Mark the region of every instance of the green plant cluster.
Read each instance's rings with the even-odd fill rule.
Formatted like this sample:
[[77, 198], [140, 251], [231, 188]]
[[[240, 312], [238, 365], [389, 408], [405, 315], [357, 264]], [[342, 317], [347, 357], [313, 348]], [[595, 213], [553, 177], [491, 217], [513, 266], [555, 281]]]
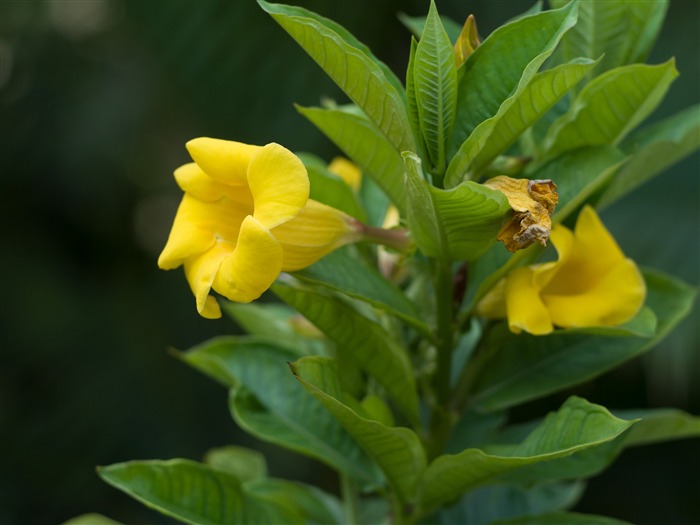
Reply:
[[[570, 398], [556, 411], [528, 424], [508, 424], [508, 411], [517, 406], [584, 383], [651, 349], [690, 312], [696, 291], [675, 278], [650, 269], [643, 272], [648, 291], [645, 307], [625, 326], [560, 329], [545, 337], [511, 333], [504, 322], [485, 321], [473, 315], [476, 303], [507, 273], [546, 254], [538, 245], [512, 255], [494, 241], [510, 208], [505, 196], [478, 183], [496, 174], [555, 181], [560, 198], [552, 221], [569, 224], [584, 204], [603, 209], [699, 147], [700, 131], [697, 105], [653, 126], [638, 128], [663, 98], [677, 74], [673, 59], [658, 65], [643, 64], [662, 25], [667, 1], [551, 1], [551, 10], [539, 4], [493, 32], [460, 64], [453, 49], [462, 27], [439, 16], [433, 3], [426, 18], [403, 18], [414, 35], [405, 83], [342, 26], [301, 8], [258, 2], [348, 95], [352, 104], [297, 108], [361, 168], [365, 177], [358, 195], [327, 170], [326, 163], [312, 155], [302, 155], [311, 179], [312, 197], [379, 226], [390, 203], [398, 209], [418, 248], [414, 254], [395, 256], [406, 277], [395, 282], [377, 270], [377, 251], [365, 246], [344, 247], [301, 272], [282, 276], [272, 289], [282, 303], [224, 304], [224, 311], [250, 335], [214, 339], [179, 355], [180, 359], [228, 387], [230, 412], [238, 425], [253, 436], [323, 462], [341, 474], [341, 497], [298, 482], [268, 477], [265, 459], [256, 451], [234, 446], [210, 450], [202, 463], [183, 459], [127, 462], [100, 468], [101, 478], [152, 508], [186, 523], [203, 524], [558, 524], [620, 524], [616, 519], [568, 512], [583, 492], [586, 479], [604, 470], [627, 447], [700, 435], [700, 419], [677, 410], [611, 411], [576, 396]], [[71, 525], [116, 523], [95, 514], [73, 519]], [[314, 325], [300, 330], [299, 314]]]

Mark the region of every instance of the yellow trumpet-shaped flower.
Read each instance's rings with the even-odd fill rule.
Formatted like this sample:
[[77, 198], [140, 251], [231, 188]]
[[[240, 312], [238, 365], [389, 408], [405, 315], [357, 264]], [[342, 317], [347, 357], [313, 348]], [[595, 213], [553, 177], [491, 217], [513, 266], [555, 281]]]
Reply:
[[524, 331], [537, 335], [549, 334], [555, 326], [566, 328], [600, 326], [615, 326], [626, 322], [636, 315], [644, 303], [646, 292], [645, 283], [635, 263], [624, 255], [593, 209], [587, 206], [580, 212], [574, 232], [561, 225], [557, 225], [552, 229], [550, 238], [558, 253], [558, 260], [516, 269], [505, 277], [479, 304], [476, 312], [487, 317], [507, 317], [510, 330], [516, 333]]
[[187, 148], [194, 162], [182, 166], [175, 171], [175, 180], [185, 193], [179, 207], [166, 245], [158, 260], [159, 268], [171, 269], [184, 265], [185, 275], [196, 298], [197, 311], [204, 317], [217, 318], [222, 315], [217, 300], [209, 293], [212, 289], [231, 300], [246, 303], [258, 298], [274, 281], [281, 272], [299, 270], [311, 264], [338, 247], [359, 238], [352, 219], [340, 211], [310, 199], [308, 174], [301, 160], [284, 147], [274, 143], [258, 146], [210, 138], [197, 138], [187, 143]]

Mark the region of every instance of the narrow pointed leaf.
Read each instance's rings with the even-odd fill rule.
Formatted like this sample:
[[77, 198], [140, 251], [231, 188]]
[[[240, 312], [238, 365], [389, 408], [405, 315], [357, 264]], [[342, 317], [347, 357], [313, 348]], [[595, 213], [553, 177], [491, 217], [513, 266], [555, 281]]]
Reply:
[[578, 95], [567, 112], [551, 126], [544, 143], [545, 157], [550, 158], [567, 151], [584, 146], [609, 144], [615, 145], [621, 142], [629, 132], [642, 122], [657, 106], [678, 74], [672, 59], [665, 63], [655, 66], [636, 64], [616, 68], [595, 78]]
[[311, 357], [296, 361], [292, 366], [294, 373], [301, 383], [344, 427], [381, 468], [390, 484], [405, 503], [415, 501], [417, 479], [426, 467], [425, 453], [418, 437], [411, 429], [398, 427], [389, 427], [377, 421], [366, 419], [338, 400], [340, 389], [337, 376], [338, 371], [333, 360], [327, 358]]
[[480, 123], [496, 115], [500, 106], [515, 90], [519, 85], [525, 85], [530, 81], [544, 61], [551, 55], [562, 36], [576, 21], [578, 2], [574, 1], [561, 9], [548, 11], [521, 18], [497, 29], [482, 43], [463, 65], [464, 72], [459, 83], [457, 110], [451, 149], [455, 153]]
[[523, 334], [517, 335], [510, 333], [505, 325], [496, 326], [490, 336], [488, 348], [498, 348], [491, 357], [476, 385], [472, 401], [475, 408], [487, 411], [501, 410], [587, 381], [650, 349], [668, 334], [690, 311], [695, 298], [695, 290], [681, 281], [660, 273], [647, 270], [643, 272], [647, 285], [647, 296], [646, 305], [655, 313], [657, 320], [656, 331], [652, 337], [640, 337], [629, 335], [596, 335], [565, 330], [555, 332], [545, 337], [540, 337]]
[[453, 48], [439, 18], [434, 2], [432, 1], [422, 34], [415, 53], [412, 75], [421, 132], [425, 142], [430, 165], [430, 172], [441, 178], [446, 164], [446, 152], [450, 139], [455, 116], [457, 96], [457, 76]]
[[414, 239], [418, 247], [425, 255], [433, 257], [444, 257], [447, 252], [445, 233], [437, 213], [430, 188], [422, 173], [420, 157], [410, 152], [404, 152], [403, 157], [405, 164], [405, 184], [407, 195], [407, 220]]
[[389, 334], [380, 326], [360, 313], [347, 303], [334, 296], [316, 292], [306, 287], [277, 282], [272, 289], [281, 299], [301, 313], [329, 337], [336, 345], [337, 352], [344, 358], [354, 363], [367, 373], [375, 378], [384, 388], [398, 408], [408, 417], [412, 424], [418, 424], [418, 399], [414, 374], [406, 350]]
[[589, 403], [583, 399], [572, 397], [556, 412], [551, 414], [508, 456], [486, 454], [481, 449], [468, 449], [456, 455], [443, 455], [434, 460], [428, 467], [422, 480], [422, 496], [420, 504], [422, 509], [431, 509], [455, 499], [468, 490], [478, 486], [503, 473], [530, 465], [569, 456], [603, 444], [614, 439], [634, 423], [613, 417], [604, 407]]
[[247, 493], [236, 478], [225, 473], [189, 460], [177, 459], [166, 461], [138, 461], [116, 464], [101, 468], [97, 471], [103, 480], [153, 509], [184, 522], [199, 525], [219, 525], [225, 523], [235, 525], [263, 525], [274, 523], [302, 524], [303, 520], [299, 514], [268, 500]]
[[[565, 61], [578, 57], [585, 57], [593, 59], [603, 56], [600, 67], [601, 72], [623, 65], [644, 61], [659, 33], [668, 5], [667, 0], [612, 0], [603, 2], [597, 1], [585, 1], [579, 6], [579, 21], [564, 38], [561, 43], [561, 52]], [[553, 7], [560, 7], [566, 4], [566, 0], [552, 0]]]
[[365, 264], [361, 264], [357, 259], [349, 255], [347, 251], [341, 249], [331, 253], [316, 263], [294, 275], [304, 281], [324, 286], [370, 304], [380, 309], [399, 317], [423, 333], [430, 331], [425, 323], [420, 319], [415, 306], [406, 296], [398, 286], [384, 278], [376, 269]]
[[606, 207], [669, 167], [700, 148], [700, 105], [696, 104], [671, 117], [631, 135], [621, 145], [622, 150], [631, 157], [613, 178], [596, 204], [598, 208]]
[[415, 66], [415, 59], [418, 43], [412, 36], [408, 65], [406, 73], [406, 88], [407, 110], [409, 119], [417, 146], [418, 152], [424, 159], [427, 154], [427, 149], [421, 128], [416, 97], [414, 76]]
[[268, 342], [229, 337], [216, 339], [193, 348], [184, 355], [184, 360], [198, 367], [201, 362], [216, 363], [219, 371], [223, 371], [231, 380], [230, 408], [237, 422], [250, 433], [262, 439], [315, 458], [369, 485], [377, 481], [375, 468], [350, 437], [324, 409], [318, 402], [311, 398], [301, 389], [288, 371], [287, 363], [298, 358], [299, 354], [282, 346]]
[[261, 7], [273, 17], [321, 67], [348, 96], [352, 101], [360, 107], [377, 126], [398, 151], [411, 150], [415, 148], [402, 96], [402, 90], [397, 90], [396, 81], [390, 81], [387, 77], [386, 69], [378, 65], [377, 61], [368, 55], [364, 46], [359, 46], [357, 41], [348, 37], [349, 33], [333, 23], [301, 8], [269, 3], [259, 0]]
[[596, 63], [587, 60], [568, 63], [536, 74], [529, 83], [519, 85], [515, 92], [501, 105], [496, 115], [480, 124], [463, 144], [450, 163], [446, 176], [446, 185], [450, 187], [455, 185], [469, 173], [468, 178], [475, 178], [499, 155], [506, 151], [518, 138], [523, 132], [543, 116], [550, 108], [588, 73]]
[[308, 119], [333, 141], [341, 150], [361, 168], [364, 173], [373, 179], [392, 201], [400, 211], [404, 209], [405, 203], [405, 190], [403, 186], [403, 163], [400, 155], [381, 133], [373, 123], [363, 116], [338, 109], [305, 108], [297, 106], [298, 111]]
[[[403, 23], [406, 28], [409, 29], [415, 38], [421, 38], [426, 22], [427, 17], [423, 16], [413, 17], [401, 12], [398, 15], [399, 20]], [[449, 38], [452, 43], [456, 42], [461, 30], [460, 24], [450, 18], [441, 15], [440, 20]]]

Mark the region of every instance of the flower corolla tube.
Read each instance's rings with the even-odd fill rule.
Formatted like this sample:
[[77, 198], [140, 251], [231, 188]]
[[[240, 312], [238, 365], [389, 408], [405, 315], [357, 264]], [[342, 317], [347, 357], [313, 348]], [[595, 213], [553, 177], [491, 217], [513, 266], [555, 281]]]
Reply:
[[177, 183], [184, 193], [167, 242], [158, 260], [159, 268], [172, 269], [183, 265], [187, 280], [195, 296], [197, 309], [204, 318], [217, 318], [221, 316], [219, 304], [210, 293], [212, 289], [230, 300], [245, 303], [256, 299], [267, 290], [282, 271], [295, 271], [306, 267], [340, 246], [358, 239], [353, 220], [342, 212], [309, 198], [309, 181], [307, 171], [300, 159], [287, 149], [275, 143], [259, 146], [211, 138], [198, 138], [188, 142], [186, 146], [194, 162], [183, 165], [174, 172]]
[[625, 257], [619, 246], [591, 207], [587, 206], [582, 209], [573, 232], [559, 223], [552, 229], [550, 238], [558, 253], [558, 260], [519, 268], [511, 272], [503, 279], [482, 299], [477, 308], [477, 313], [485, 317], [498, 318], [507, 317], [510, 330], [515, 333], [524, 331], [537, 335], [552, 333], [554, 327], [573, 328], [600, 326], [616, 326], [627, 322], [636, 315], [644, 303], [646, 292], [645, 282], [634, 261]]

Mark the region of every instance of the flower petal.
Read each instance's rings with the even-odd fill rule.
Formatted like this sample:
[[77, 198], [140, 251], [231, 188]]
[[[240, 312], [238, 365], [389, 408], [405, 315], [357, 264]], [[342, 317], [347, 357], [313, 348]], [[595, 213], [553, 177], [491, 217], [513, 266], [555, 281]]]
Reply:
[[309, 194], [309, 183], [307, 171], [300, 159], [287, 149], [275, 143], [264, 146], [252, 159], [248, 171], [248, 183], [255, 202], [254, 216], [260, 223], [268, 228], [272, 228], [293, 218], [306, 204]]
[[185, 273], [187, 280], [196, 299], [196, 304], [198, 312], [205, 318], [217, 318], [221, 317], [221, 312], [218, 304], [215, 298], [209, 295], [212, 285], [220, 266], [223, 260], [231, 254], [233, 250], [233, 246], [227, 243], [215, 243], [210, 250], [201, 255], [188, 258], [185, 262]]
[[212, 246], [218, 240], [224, 240], [235, 246], [237, 241], [239, 228], [244, 219], [252, 210], [225, 199], [214, 202], [207, 202], [197, 199], [186, 193], [183, 198], [179, 207], [166, 245], [158, 260], [159, 267], [163, 269], [171, 269], [180, 266], [186, 258], [202, 253]]
[[185, 192], [195, 197], [199, 200], [213, 202], [225, 197], [241, 205], [247, 206], [252, 214], [253, 206], [253, 202], [252, 195], [247, 186], [233, 186], [218, 182], [210, 177], [195, 163], [190, 163], [182, 166], [175, 170], [174, 175], [179, 187]]
[[328, 171], [338, 176], [354, 191], [359, 191], [361, 183], [362, 174], [357, 165], [343, 157], [335, 157], [328, 166]]
[[539, 294], [540, 290], [535, 283], [535, 273], [531, 268], [526, 267], [516, 269], [507, 276], [505, 288], [507, 316], [510, 330], [515, 333], [519, 333], [523, 330], [535, 335], [543, 335], [553, 332], [553, 326], [550, 315]]
[[239, 186], [247, 184], [247, 173], [249, 164], [253, 156], [262, 148], [258, 146], [249, 145], [233, 141], [202, 137], [188, 141], [186, 146], [191, 156], [196, 163], [208, 176], [217, 181], [228, 185]]
[[282, 271], [294, 271], [307, 267], [340, 246], [358, 239], [358, 234], [351, 226], [349, 217], [339, 210], [310, 199], [305, 207], [291, 220], [273, 228], [271, 232], [280, 241], [284, 254], [282, 266]]
[[505, 298], [505, 290], [506, 278], [500, 279], [478, 303], [475, 310], [476, 315], [493, 319], [498, 319], [507, 317], [507, 314]]
[[233, 301], [244, 303], [257, 299], [262, 293], [268, 289], [280, 273], [282, 264], [282, 248], [277, 240], [263, 224], [252, 216], [247, 216], [242, 224], [236, 247], [232, 254], [223, 260], [213, 284], [213, 289]]
[[554, 324], [561, 327], [614, 326], [622, 324], [628, 321], [637, 314], [644, 303], [646, 292], [645, 282], [635, 263], [629, 259], [624, 259], [607, 271], [601, 277], [596, 284], [585, 292], [573, 295], [543, 295], [542, 299], [549, 310]]

